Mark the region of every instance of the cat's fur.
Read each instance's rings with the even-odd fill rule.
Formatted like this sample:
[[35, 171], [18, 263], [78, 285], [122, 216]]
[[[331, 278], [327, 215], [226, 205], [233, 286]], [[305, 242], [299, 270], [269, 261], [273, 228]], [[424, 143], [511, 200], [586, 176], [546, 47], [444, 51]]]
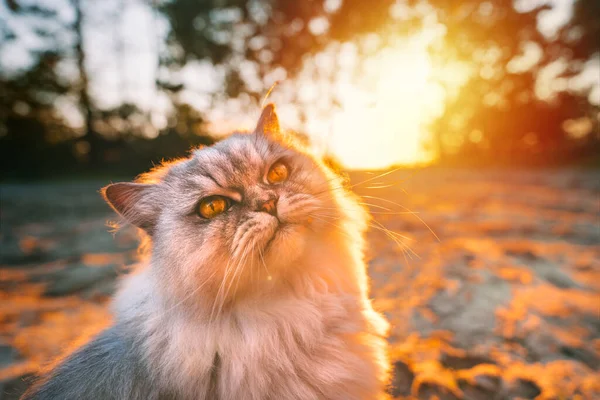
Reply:
[[[371, 308], [363, 249], [367, 215], [352, 195], [343, 188], [340, 178], [316, 158], [281, 134], [273, 105], [267, 105], [253, 134], [236, 134], [208, 148], [197, 150], [187, 159], [172, 163], [141, 177], [137, 183], [118, 183], [105, 188], [105, 198], [127, 220], [150, 234], [152, 252], [147, 267], [124, 279], [114, 301], [115, 325], [72, 354], [46, 375], [23, 398], [28, 399], [177, 399], [253, 400], [384, 399], [388, 368], [386, 341], [387, 322]], [[236, 201], [230, 211], [206, 221], [194, 212], [200, 198], [215, 194], [226, 195]], [[290, 168], [289, 180], [279, 185], [269, 185], [264, 179], [270, 165], [283, 158]], [[260, 201], [278, 195], [277, 217], [258, 211]]]

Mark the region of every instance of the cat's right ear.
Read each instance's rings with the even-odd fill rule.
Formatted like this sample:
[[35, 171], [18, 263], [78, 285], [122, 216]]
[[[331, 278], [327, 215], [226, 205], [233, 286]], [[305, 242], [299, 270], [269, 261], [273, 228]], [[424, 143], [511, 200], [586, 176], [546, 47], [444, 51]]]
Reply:
[[156, 198], [155, 192], [156, 188], [154, 184], [146, 184], [126, 182], [107, 185], [101, 192], [104, 198], [111, 207], [126, 220], [130, 223], [146, 231], [147, 233], [152, 234], [157, 221], [156, 220], [159, 213], [159, 205]]
[[266, 136], [278, 136], [280, 133], [280, 129], [279, 120], [275, 108], [274, 104], [270, 103], [264, 107], [254, 132], [263, 134]]

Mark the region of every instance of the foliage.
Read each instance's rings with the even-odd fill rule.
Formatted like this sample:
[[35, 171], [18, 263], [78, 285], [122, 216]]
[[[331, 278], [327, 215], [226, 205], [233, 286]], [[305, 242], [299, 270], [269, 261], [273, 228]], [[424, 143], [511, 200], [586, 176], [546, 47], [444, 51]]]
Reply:
[[432, 125], [440, 155], [446, 157], [450, 151], [461, 157], [467, 155], [494, 163], [529, 162], [536, 158], [541, 162], [555, 159], [565, 152], [569, 138], [563, 127], [563, 121], [591, 114], [589, 105], [583, 98], [571, 93], [559, 93], [552, 99], [540, 99], [535, 91], [539, 72], [558, 58], [555, 43], [541, 34], [537, 28], [537, 22], [540, 14], [550, 8], [546, 4], [529, 10], [517, 10], [512, 0], [492, 2], [477, 0], [459, 2], [431, 1], [439, 20], [447, 28], [443, 43], [439, 44], [444, 50], [431, 54], [437, 54], [440, 64], [457, 61], [468, 65], [472, 71], [466, 84], [447, 104], [443, 116]]
[[[456, 2], [437, 0], [380, 0], [376, 2], [357, 0], [322, 0], [300, 1], [276, 0], [155, 0], [150, 3], [169, 23], [167, 42], [160, 45], [156, 86], [172, 103], [166, 126], [158, 131], [151, 122], [151, 113], [127, 102], [110, 109], [101, 109], [90, 91], [83, 26], [90, 23], [90, 0], [69, 0], [74, 17], [66, 21], [45, 2], [3, 0], [8, 12], [51, 22], [59, 28], [48, 29], [42, 24], [35, 24], [34, 34], [46, 43], [46, 49], [33, 51], [34, 62], [22, 72], [0, 75], [0, 136], [7, 165], [36, 172], [69, 169], [63, 165], [82, 165], [91, 170], [100, 170], [116, 163], [114, 154], [124, 151], [132, 141], [138, 141], [147, 154], [138, 158], [141, 165], [156, 155], [151, 143], [169, 142], [165, 153], [180, 155], [185, 143], [207, 142], [205, 116], [184, 101], [180, 94], [188, 89], [176, 73], [194, 60], [210, 61], [222, 74], [225, 84], [216, 94], [226, 98], [246, 96], [258, 103], [272, 82], [271, 75], [276, 71], [291, 79], [299, 75], [309, 60], [336, 44], [351, 42], [360, 43], [376, 34], [380, 47], [399, 35], [410, 35], [431, 24], [442, 28], [444, 34], [431, 43], [430, 53], [433, 65], [441, 69], [455, 64], [470, 72], [462, 86], [439, 74], [439, 84], [446, 88], [447, 100], [443, 114], [431, 124], [432, 140], [443, 160], [477, 159], [481, 162], [560, 162], [600, 151], [597, 110], [586, 101], [587, 92], [557, 91], [552, 98], [540, 98], [536, 90], [540, 72], [555, 62], [566, 64], [562, 78], [571, 78], [581, 72], [586, 61], [599, 55], [600, 22], [598, 1], [576, 0], [572, 20], [553, 37], [543, 36], [537, 28], [539, 16], [550, 7], [543, 5], [527, 9], [511, 0], [471, 0]], [[66, 123], [57, 105], [66, 99], [74, 103], [84, 121], [82, 128], [74, 128]], [[583, 119], [591, 121], [592, 134], [573, 136], [563, 128]], [[0, 16], [0, 47], [18, 36]], [[78, 70], [68, 78], [58, 73], [60, 63], [70, 63]], [[336, 106], [336, 99], [325, 86], [321, 91], [332, 108]], [[56, 30], [69, 32], [71, 40], [57, 40]]]
[[263, 79], [266, 74], [279, 68], [284, 70], [290, 76], [295, 76], [301, 69], [306, 58], [321, 51], [333, 41], [342, 42], [351, 40], [365, 33], [375, 33], [389, 18], [389, 9], [396, 2], [392, 0], [380, 0], [376, 2], [365, 2], [360, 0], [332, 1], [323, 0], [305, 1], [212, 0], [208, 1], [184, 0], [171, 0], [163, 3], [159, 10], [168, 18], [171, 28], [167, 59], [169, 65], [183, 65], [190, 60], [208, 60], [226, 70], [225, 92], [228, 96], [236, 97], [242, 92], [250, 94], [256, 98], [263, 94], [251, 90], [241, 76], [240, 67], [242, 60], [257, 65], [259, 78]]
[[[553, 99], [539, 99], [536, 92], [538, 73], [557, 60], [568, 50], [572, 52], [570, 59], [587, 60], [598, 48], [598, 24], [597, 1], [577, 0], [573, 20], [562, 30], [561, 37], [571, 37], [570, 42], [545, 37], [537, 28], [538, 18], [551, 7], [544, 4], [528, 9], [517, 9], [514, 0], [489, 1], [473, 0], [457, 2], [429, 0], [424, 12], [423, 1], [407, 0], [408, 10], [399, 22], [391, 12], [394, 1], [365, 2], [361, 1], [245, 1], [241, 0], [200, 2], [189, 0], [172, 0], [161, 7], [172, 27], [170, 43], [181, 57], [173, 62], [185, 63], [190, 59], [207, 59], [227, 70], [225, 93], [233, 98], [244, 92], [258, 98], [260, 94], [249, 89], [239, 71], [242, 60], [256, 64], [260, 79], [277, 68], [283, 68], [289, 77], [294, 77], [302, 69], [305, 60], [321, 51], [330, 43], [351, 41], [371, 33], [381, 33], [391, 26], [393, 32], [408, 33], [418, 30], [423, 20], [433, 17], [446, 30], [443, 39], [433, 43], [430, 51], [434, 65], [445, 66], [453, 64], [464, 65], [470, 72], [467, 81], [458, 93], [452, 93], [455, 82], [440, 81], [450, 96], [443, 115], [431, 125], [433, 140], [441, 157], [471, 152], [490, 153], [503, 162], [527, 161], [532, 157], [555, 159], [570, 146], [577, 148], [582, 143], [573, 143], [563, 126], [563, 121], [588, 116], [595, 122], [594, 109], [581, 97], [587, 94], [560, 93]], [[538, 53], [537, 59], [529, 52]], [[591, 149], [599, 147], [593, 142]]]
[[574, 6], [574, 11], [571, 20], [560, 32], [559, 39], [564, 48], [574, 60], [586, 61], [594, 56], [598, 56], [600, 52], [600, 2], [593, 0], [576, 0]]

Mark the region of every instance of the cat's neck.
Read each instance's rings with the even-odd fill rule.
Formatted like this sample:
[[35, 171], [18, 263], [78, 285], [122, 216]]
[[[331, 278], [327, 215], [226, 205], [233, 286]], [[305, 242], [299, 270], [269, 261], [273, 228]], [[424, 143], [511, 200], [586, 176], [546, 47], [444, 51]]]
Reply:
[[353, 248], [345, 241], [315, 243], [308, 252], [300, 258], [289, 273], [264, 283], [259, 290], [251, 291], [228, 301], [221, 307], [215, 308], [214, 298], [205, 298], [201, 292], [187, 298], [174, 298], [152, 270], [159, 267], [149, 265], [124, 280], [122, 287], [116, 296], [114, 305], [117, 320], [136, 321], [148, 319], [166, 319], [176, 316], [197, 321], [207, 321], [218, 318], [218, 313], [246, 310], [250, 307], [262, 307], [268, 303], [284, 301], [289, 298], [310, 301], [325, 294], [332, 295], [361, 297], [366, 294], [367, 284], [364, 263], [362, 259], [362, 249], [358, 246]]

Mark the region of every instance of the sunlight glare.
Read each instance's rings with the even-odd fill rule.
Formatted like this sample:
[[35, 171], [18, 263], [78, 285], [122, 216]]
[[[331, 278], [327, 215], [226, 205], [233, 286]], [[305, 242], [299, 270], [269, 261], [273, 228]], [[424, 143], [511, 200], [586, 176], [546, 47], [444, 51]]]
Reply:
[[357, 85], [347, 85], [341, 89], [342, 96], [342, 109], [334, 115], [333, 132], [329, 145], [330, 150], [347, 167], [353, 169], [379, 169], [397, 165], [412, 165], [431, 161], [431, 154], [424, 149], [423, 140], [427, 129], [426, 125], [443, 102], [443, 90], [431, 81], [431, 63], [425, 47], [422, 42], [404, 42], [396, 46], [385, 48], [374, 57], [366, 60], [365, 73]]

